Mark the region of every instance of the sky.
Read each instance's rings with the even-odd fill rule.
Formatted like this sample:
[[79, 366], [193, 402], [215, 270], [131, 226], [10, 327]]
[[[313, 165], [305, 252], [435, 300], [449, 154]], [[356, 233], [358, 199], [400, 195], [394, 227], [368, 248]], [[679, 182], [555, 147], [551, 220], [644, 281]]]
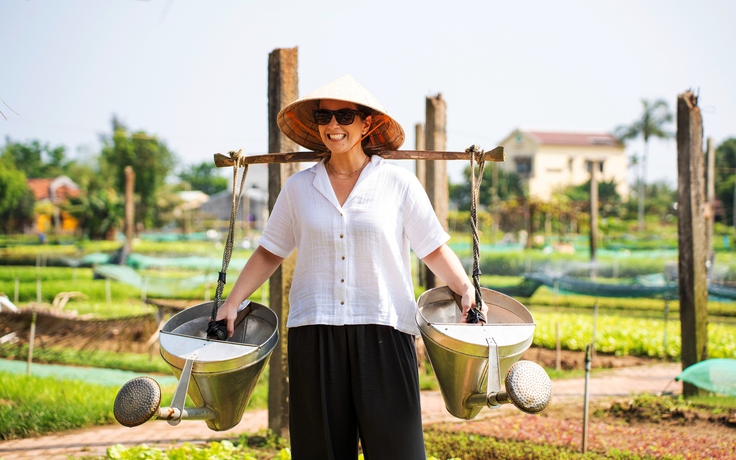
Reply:
[[[704, 136], [717, 144], [736, 135], [736, 2], [708, 0], [693, 2], [675, 0], [559, 1], [431, 0], [417, 1], [278, 0], [3, 0], [0, 4], [0, 112], [0, 143], [37, 141], [67, 148], [68, 157], [84, 161], [100, 152], [102, 138], [110, 136], [113, 115], [132, 131], [143, 131], [163, 141], [176, 156], [181, 168], [211, 160], [215, 153], [241, 149], [248, 154], [268, 153], [267, 99], [268, 55], [277, 48], [298, 48], [299, 93], [303, 95], [348, 73], [366, 87], [404, 128], [407, 136], [403, 149], [415, 149], [414, 125], [425, 120], [425, 98], [441, 94], [447, 105], [447, 150], [463, 150], [473, 144], [490, 151], [515, 129], [604, 133], [634, 122], [642, 113], [642, 100], [665, 99], [675, 114], [677, 96], [690, 89], [698, 95], [704, 123]], [[650, 140], [647, 182], [660, 181], [677, 184], [676, 140]], [[453, 160], [447, 164], [451, 182], [459, 182], [466, 162]], [[627, 155], [643, 154], [642, 140], [627, 144]]]

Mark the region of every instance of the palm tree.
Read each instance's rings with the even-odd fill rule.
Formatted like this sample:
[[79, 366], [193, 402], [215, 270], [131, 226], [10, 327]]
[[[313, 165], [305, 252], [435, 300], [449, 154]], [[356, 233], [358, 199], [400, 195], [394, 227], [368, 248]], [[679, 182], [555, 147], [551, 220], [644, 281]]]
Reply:
[[642, 103], [644, 109], [641, 117], [630, 125], [623, 125], [616, 128], [615, 133], [619, 140], [623, 142], [641, 136], [644, 141], [644, 148], [641, 160], [641, 172], [638, 185], [638, 228], [639, 232], [643, 232], [644, 228], [644, 202], [645, 196], [644, 185], [646, 181], [646, 172], [648, 149], [648, 142], [650, 137], [654, 137], [664, 139], [674, 137], [673, 133], [664, 130], [664, 125], [673, 120], [673, 115], [666, 101], [662, 99], [652, 102], [642, 99]]

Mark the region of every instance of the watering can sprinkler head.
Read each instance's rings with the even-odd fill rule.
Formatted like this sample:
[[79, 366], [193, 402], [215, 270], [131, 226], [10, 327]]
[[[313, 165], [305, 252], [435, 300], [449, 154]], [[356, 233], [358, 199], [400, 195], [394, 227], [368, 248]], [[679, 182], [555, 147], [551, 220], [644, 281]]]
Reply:
[[495, 383], [489, 380], [488, 394], [473, 394], [466, 400], [466, 406], [471, 407], [485, 406], [496, 407], [504, 404], [511, 403], [521, 411], [531, 414], [538, 414], [545, 410], [551, 401], [552, 391], [551, 380], [542, 367], [532, 361], [518, 361], [510, 367], [505, 379], [504, 392], [500, 387], [500, 382]]
[[552, 387], [550, 378], [541, 366], [531, 361], [517, 361], [509, 370], [506, 376], [505, 383], [506, 394], [510, 400], [516, 407], [524, 412], [532, 414], [537, 414], [545, 410], [548, 406], [551, 400], [552, 392]]
[[149, 377], [139, 377], [129, 381], [121, 388], [116, 397], [114, 404], [114, 415], [116, 419], [121, 425], [129, 427], [134, 427], [142, 424], [152, 418], [159, 408], [161, 400], [161, 391], [160, 387], [156, 381]]

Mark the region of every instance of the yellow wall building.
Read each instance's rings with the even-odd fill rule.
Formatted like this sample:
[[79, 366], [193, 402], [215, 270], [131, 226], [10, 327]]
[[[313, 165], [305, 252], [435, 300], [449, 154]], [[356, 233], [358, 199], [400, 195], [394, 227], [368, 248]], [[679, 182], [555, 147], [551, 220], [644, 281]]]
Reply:
[[615, 181], [617, 193], [624, 199], [628, 199], [629, 189], [627, 181], [628, 162], [623, 144], [610, 134], [527, 131], [517, 129], [500, 143], [504, 148], [506, 156], [505, 162], [499, 163], [501, 169], [518, 174], [526, 183], [531, 196], [547, 201], [554, 192], [571, 185], [580, 185], [590, 180], [590, 161], [600, 161], [600, 171], [597, 176], [599, 182]]

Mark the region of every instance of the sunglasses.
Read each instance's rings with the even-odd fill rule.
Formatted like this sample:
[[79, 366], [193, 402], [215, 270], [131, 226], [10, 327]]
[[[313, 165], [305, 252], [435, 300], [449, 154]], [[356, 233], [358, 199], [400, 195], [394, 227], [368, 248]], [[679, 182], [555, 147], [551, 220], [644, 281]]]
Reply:
[[314, 110], [312, 113], [314, 121], [319, 125], [327, 125], [330, 123], [333, 116], [340, 125], [349, 125], [353, 123], [356, 115], [360, 113], [358, 110], [344, 108], [334, 111], [323, 109]]

